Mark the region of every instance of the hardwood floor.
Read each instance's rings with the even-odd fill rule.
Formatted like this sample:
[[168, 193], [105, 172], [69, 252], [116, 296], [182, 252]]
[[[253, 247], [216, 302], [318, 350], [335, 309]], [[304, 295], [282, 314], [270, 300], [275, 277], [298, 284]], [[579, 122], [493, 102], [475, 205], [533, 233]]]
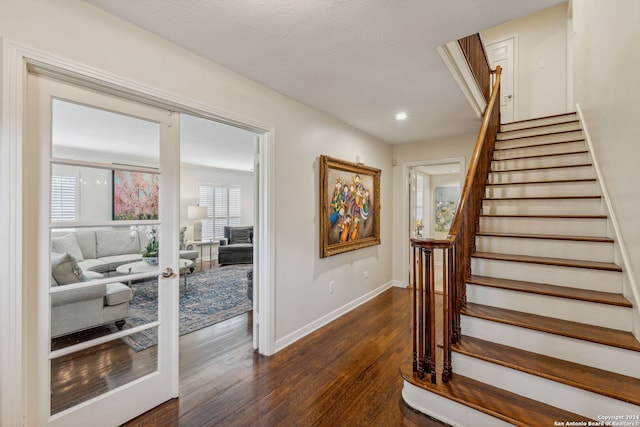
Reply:
[[251, 312], [180, 338], [180, 398], [168, 402], [125, 424], [129, 426], [422, 426], [428, 427], [445, 425], [409, 408], [401, 399], [402, 381], [399, 372], [400, 366], [411, 358], [410, 291], [405, 289], [393, 288], [335, 321], [270, 357], [262, 357], [251, 349]]

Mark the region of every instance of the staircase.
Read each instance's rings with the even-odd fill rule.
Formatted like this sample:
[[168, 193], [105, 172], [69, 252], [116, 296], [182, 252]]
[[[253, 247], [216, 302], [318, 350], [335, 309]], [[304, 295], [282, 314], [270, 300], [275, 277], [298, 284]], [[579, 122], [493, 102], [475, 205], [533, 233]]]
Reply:
[[609, 237], [607, 217], [599, 186], [576, 113], [502, 125], [498, 135], [472, 256], [472, 274], [467, 283], [467, 304], [462, 313], [462, 340], [453, 346], [453, 379], [447, 384], [433, 384], [417, 380], [403, 367], [405, 401], [415, 408], [451, 424], [470, 426], [516, 425], [529, 426], [569, 425], [567, 421], [605, 421], [605, 416], [623, 416], [619, 420], [640, 427], [640, 344], [631, 333], [633, 306], [623, 295], [623, 270], [614, 263], [615, 241]]

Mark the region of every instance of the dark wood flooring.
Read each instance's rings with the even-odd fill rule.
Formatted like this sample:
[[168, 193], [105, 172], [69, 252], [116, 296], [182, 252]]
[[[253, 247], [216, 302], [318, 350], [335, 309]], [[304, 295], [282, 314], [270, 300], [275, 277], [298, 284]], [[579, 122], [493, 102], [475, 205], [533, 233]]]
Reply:
[[129, 426], [431, 426], [446, 425], [409, 408], [401, 399], [402, 381], [399, 371], [401, 365], [410, 360], [410, 291], [405, 289], [393, 288], [270, 357], [261, 356], [252, 350], [251, 312], [184, 336], [180, 338], [180, 398], [169, 401], [125, 424]]

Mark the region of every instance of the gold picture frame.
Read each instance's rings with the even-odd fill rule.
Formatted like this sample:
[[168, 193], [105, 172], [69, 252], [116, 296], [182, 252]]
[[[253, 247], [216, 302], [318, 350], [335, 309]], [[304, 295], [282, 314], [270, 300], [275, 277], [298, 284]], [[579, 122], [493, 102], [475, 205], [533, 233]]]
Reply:
[[319, 228], [320, 238], [320, 257], [322, 258], [375, 245], [380, 245], [380, 184], [381, 170], [372, 167], [337, 159], [322, 155], [320, 159], [320, 224]]

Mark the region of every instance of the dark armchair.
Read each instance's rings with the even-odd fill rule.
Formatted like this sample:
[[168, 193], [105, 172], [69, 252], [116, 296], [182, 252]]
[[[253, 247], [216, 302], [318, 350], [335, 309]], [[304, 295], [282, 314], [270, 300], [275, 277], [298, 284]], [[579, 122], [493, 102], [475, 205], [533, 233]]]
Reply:
[[253, 264], [253, 226], [244, 226], [236, 227], [224, 226], [224, 239], [220, 241], [218, 257], [218, 261], [220, 265], [239, 264]]

